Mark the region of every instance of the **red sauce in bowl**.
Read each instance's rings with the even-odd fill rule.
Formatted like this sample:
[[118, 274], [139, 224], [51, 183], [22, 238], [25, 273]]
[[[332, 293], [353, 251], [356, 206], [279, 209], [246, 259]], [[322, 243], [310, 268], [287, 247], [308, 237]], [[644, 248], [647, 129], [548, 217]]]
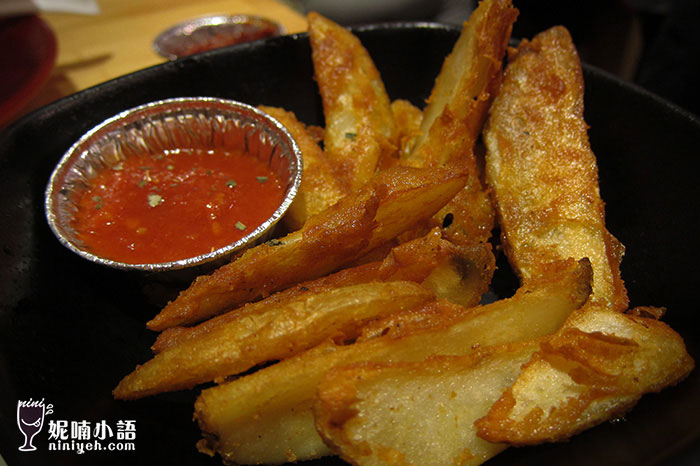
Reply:
[[78, 210], [73, 225], [80, 238], [93, 254], [122, 263], [139, 264], [169, 262], [193, 257], [211, 252], [243, 238], [268, 219], [284, 200], [284, 190], [279, 179], [262, 161], [238, 151], [177, 150], [160, 153], [130, 156], [117, 165], [103, 170], [95, 176], [77, 202]]

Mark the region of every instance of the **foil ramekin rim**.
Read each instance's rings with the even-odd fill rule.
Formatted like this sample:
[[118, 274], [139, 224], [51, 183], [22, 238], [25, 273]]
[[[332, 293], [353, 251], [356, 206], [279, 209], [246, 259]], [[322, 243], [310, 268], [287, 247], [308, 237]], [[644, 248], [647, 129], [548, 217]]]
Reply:
[[[253, 244], [274, 227], [287, 211], [297, 195], [303, 172], [302, 154], [297, 143], [284, 125], [267, 113], [251, 105], [234, 100], [217, 97], [194, 96], [192, 97], [179, 97], [157, 100], [124, 110], [94, 126], [73, 143], [63, 155], [52, 172], [45, 190], [45, 215], [50, 228], [61, 244], [80, 256], [93, 262], [117, 269], [147, 272], [163, 272], [201, 266], [233, 254]], [[112, 125], [115, 129], [138, 120], [139, 115], [160, 107], [174, 111], [185, 109], [189, 105], [203, 108], [211, 104], [224, 106], [229, 110], [243, 111], [251, 113], [257, 117], [258, 122], [278, 132], [289, 146], [289, 150], [294, 163], [290, 163], [290, 184], [281, 203], [271, 215], [246, 236], [230, 244], [207, 253], [188, 258], [165, 262], [132, 264], [105, 258], [83, 249], [67, 238], [59, 226], [57, 198], [62, 188], [56, 184], [87, 150], [92, 138], [106, 130], [105, 137]], [[80, 153], [76, 154], [84, 145], [88, 145]], [[116, 124], [125, 121], [123, 125]]]
[[[162, 57], [172, 60], [185, 56], [170, 52], [161, 44], [170, 37], [177, 36], [186, 37], [194, 31], [203, 27], [213, 27], [227, 25], [234, 25], [238, 24], [243, 25], [257, 22], [266, 24], [273, 27], [275, 31], [274, 35], [282, 35], [286, 33], [286, 29], [282, 24], [278, 22], [263, 16], [250, 14], [230, 14], [220, 13], [200, 16], [181, 21], [167, 28], [159, 33], [153, 41], [152, 47], [155, 52]], [[189, 27], [194, 28], [188, 33], [184, 31]]]

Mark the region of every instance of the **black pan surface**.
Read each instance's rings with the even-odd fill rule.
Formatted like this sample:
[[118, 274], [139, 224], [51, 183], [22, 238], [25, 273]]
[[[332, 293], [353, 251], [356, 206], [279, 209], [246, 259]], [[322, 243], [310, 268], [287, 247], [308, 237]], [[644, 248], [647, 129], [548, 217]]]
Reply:
[[[191, 420], [196, 390], [169, 394], [134, 402], [115, 402], [110, 393], [121, 378], [149, 356], [154, 336], [144, 325], [158, 310], [158, 286], [141, 278], [88, 263], [60, 245], [48, 228], [43, 211], [43, 193], [52, 169], [71, 144], [90, 128], [118, 112], [154, 100], [182, 96], [215, 96], [291, 109], [307, 124], [323, 124], [321, 105], [313, 75], [307, 35], [292, 35], [201, 54], [134, 73], [68, 97], [29, 115], [0, 134], [0, 421], [0, 453], [9, 465], [145, 465], [158, 464], [213, 465], [222, 463], [195, 451], [199, 430]], [[601, 193], [607, 205], [608, 228], [628, 247], [622, 269], [633, 305], [655, 305], [669, 308], [664, 320], [683, 336], [693, 357], [700, 360], [700, 339], [695, 325], [697, 281], [694, 264], [698, 257], [699, 196], [697, 155], [700, 142], [700, 120], [650, 94], [590, 67], [585, 67], [586, 112], [592, 146], [599, 159]], [[684, 382], [659, 394], [648, 395], [623, 419], [594, 428], [563, 444], [511, 449], [489, 462], [494, 465], [700, 465], [700, 378], [696, 369]], [[391, 98], [406, 98], [422, 106], [444, 59], [459, 33], [449, 26], [416, 23], [368, 26], [355, 30], [379, 67]], [[49, 420], [95, 426], [103, 421], [115, 430], [118, 421], [136, 420], [135, 451], [100, 452], [48, 451]], [[17, 402], [31, 398], [53, 404], [53, 411], [36, 437], [34, 452], [19, 452], [23, 438], [17, 426]], [[327, 459], [313, 464], [342, 464], [336, 459]]]

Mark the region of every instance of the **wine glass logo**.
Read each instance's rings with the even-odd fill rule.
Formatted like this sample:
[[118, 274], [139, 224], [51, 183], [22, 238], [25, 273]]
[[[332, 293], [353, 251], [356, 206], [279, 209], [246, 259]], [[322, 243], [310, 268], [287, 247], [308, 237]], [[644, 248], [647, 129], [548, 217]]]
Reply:
[[45, 406], [43, 400], [39, 401], [34, 401], [30, 399], [29, 401], [18, 401], [17, 416], [18, 427], [23, 434], [25, 438], [24, 444], [18, 448], [21, 451], [35, 451], [36, 447], [32, 443], [35, 436], [42, 429], [45, 413]]

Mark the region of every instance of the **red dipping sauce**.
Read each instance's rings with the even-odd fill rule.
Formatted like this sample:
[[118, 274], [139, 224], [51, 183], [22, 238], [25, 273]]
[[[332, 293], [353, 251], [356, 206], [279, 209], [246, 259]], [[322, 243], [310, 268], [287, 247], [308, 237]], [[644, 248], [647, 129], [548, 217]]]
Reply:
[[285, 193], [279, 178], [260, 160], [237, 151], [176, 150], [159, 153], [130, 156], [117, 165], [103, 170], [90, 180], [90, 185], [77, 201], [78, 211], [73, 222], [73, 227], [92, 254], [123, 263], [138, 264], [171, 262], [208, 253], [235, 242], [252, 232], [270, 217], [282, 203]]

